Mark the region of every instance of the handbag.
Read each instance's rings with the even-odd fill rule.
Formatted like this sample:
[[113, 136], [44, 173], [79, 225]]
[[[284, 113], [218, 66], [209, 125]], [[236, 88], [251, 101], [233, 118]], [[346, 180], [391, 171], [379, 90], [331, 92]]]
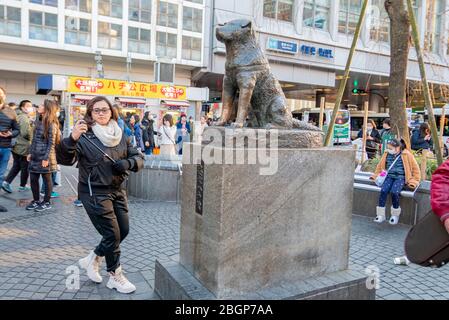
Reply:
[[406, 237], [404, 247], [407, 258], [413, 263], [426, 267], [433, 267], [440, 268], [449, 262], [449, 234], [441, 222], [439, 217], [434, 214], [431, 210], [427, 215], [418, 222], [409, 232]]
[[384, 183], [389, 172], [393, 167], [397, 161], [398, 161], [401, 156], [401, 153], [400, 155], [396, 157], [396, 158], [387, 171], [384, 170], [383, 169], [375, 180], [375, 184], [379, 187], [383, 187], [382, 186]]

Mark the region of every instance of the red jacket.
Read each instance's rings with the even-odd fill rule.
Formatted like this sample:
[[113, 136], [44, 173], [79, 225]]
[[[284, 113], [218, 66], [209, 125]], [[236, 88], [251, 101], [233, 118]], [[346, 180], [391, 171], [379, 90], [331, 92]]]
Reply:
[[447, 161], [436, 170], [433, 176], [431, 186], [431, 203], [432, 209], [435, 214], [439, 216], [442, 222], [445, 222], [449, 217], [449, 161]]

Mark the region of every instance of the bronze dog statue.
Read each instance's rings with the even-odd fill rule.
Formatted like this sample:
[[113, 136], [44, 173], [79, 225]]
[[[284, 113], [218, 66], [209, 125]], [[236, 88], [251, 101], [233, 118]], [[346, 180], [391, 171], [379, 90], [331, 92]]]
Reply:
[[278, 81], [272, 73], [267, 59], [258, 43], [251, 20], [240, 19], [242, 20], [234, 20], [219, 26], [216, 31], [216, 36], [218, 40], [226, 45], [226, 62], [222, 96], [223, 106], [222, 117], [217, 125], [222, 126], [226, 125], [231, 121], [236, 121], [231, 125], [235, 128], [242, 128], [247, 121], [256, 127], [265, 128], [291, 129], [295, 128], [307, 130], [319, 131], [319, 128], [294, 119], [287, 107], [285, 95]]

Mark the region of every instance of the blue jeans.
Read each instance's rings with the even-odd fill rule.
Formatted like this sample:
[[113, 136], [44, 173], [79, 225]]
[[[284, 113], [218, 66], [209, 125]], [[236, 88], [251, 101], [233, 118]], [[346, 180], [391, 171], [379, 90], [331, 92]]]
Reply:
[[400, 206], [400, 194], [403, 189], [405, 185], [405, 177], [397, 178], [392, 178], [388, 176], [382, 186], [381, 192], [379, 200], [379, 207], [385, 208], [387, 200], [388, 194], [391, 193], [393, 208], [397, 210]]
[[152, 155], [153, 153], [153, 147], [150, 147], [145, 149], [145, 154], [148, 155]]
[[4, 183], [3, 182], [5, 173], [7, 169], [8, 164], [11, 154], [11, 148], [8, 148], [0, 147], [0, 184]]
[[[41, 189], [42, 191], [40, 192], [46, 194], [47, 188], [46, 180], [44, 178], [43, 181]], [[56, 176], [57, 172], [52, 172], [52, 178], [53, 186], [57, 185], [56, 184], [55, 181], [56, 180]]]

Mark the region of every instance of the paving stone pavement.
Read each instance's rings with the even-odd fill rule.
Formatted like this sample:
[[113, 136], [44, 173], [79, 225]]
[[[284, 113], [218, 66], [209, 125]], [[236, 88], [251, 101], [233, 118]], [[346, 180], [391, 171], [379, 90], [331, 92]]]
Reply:
[[[130, 234], [122, 245], [122, 263], [128, 277], [136, 286], [137, 290], [134, 294], [124, 295], [106, 288], [107, 275], [103, 269], [102, 274], [105, 279], [101, 285], [91, 283], [83, 272], [80, 273], [80, 290], [69, 290], [66, 285], [70, 268], [77, 267], [77, 260], [86, 255], [98, 242], [100, 238], [90, 222], [83, 208], [77, 208], [72, 205], [75, 195], [69, 183], [75, 186], [76, 168], [63, 168], [63, 186], [55, 189], [62, 194], [60, 198], [54, 200], [54, 208], [41, 214], [26, 211], [23, 206], [31, 199], [31, 193], [14, 193], [10, 195], [0, 191], [0, 204], [8, 208], [9, 212], [0, 214], [0, 299], [96, 299], [159, 299], [153, 291], [155, 259], [166, 260], [177, 257], [179, 248], [180, 206], [174, 203], [162, 203], [146, 202], [135, 199], [130, 199]], [[380, 272], [380, 288], [377, 292], [377, 298], [389, 300], [406, 299], [449, 299], [449, 267], [436, 270], [411, 266], [395, 266], [392, 261], [394, 257], [403, 255], [403, 241], [408, 230], [406, 226], [375, 225], [370, 219], [354, 216], [350, 250], [350, 265], [358, 268], [377, 267]]]

